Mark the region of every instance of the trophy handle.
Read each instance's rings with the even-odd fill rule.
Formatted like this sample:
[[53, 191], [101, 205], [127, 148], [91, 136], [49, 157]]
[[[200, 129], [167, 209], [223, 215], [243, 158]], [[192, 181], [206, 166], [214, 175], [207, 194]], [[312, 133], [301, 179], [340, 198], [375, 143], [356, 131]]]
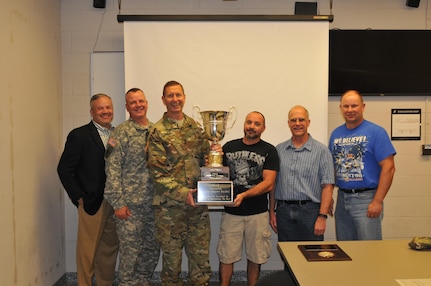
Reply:
[[232, 124], [226, 129], [229, 130], [234, 126], [234, 125], [237, 119], [238, 112], [237, 111], [237, 107], [235, 106], [230, 106], [228, 118], [227, 120], [230, 121], [232, 120]]
[[201, 110], [199, 105], [194, 105], [192, 108], [192, 116], [194, 120], [199, 122], [203, 120], [202, 119]]

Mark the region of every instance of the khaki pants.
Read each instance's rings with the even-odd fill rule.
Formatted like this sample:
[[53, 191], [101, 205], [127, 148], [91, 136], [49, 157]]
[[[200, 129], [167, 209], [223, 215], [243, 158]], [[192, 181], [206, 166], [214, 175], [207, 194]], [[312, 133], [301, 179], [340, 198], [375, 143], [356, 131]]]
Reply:
[[114, 210], [105, 199], [103, 201], [97, 213], [93, 215], [87, 214], [81, 204], [78, 208], [78, 232], [76, 253], [77, 273], [78, 286], [91, 286], [92, 275], [95, 275], [98, 286], [112, 286], [115, 278], [115, 268], [118, 250], [118, 239], [115, 226], [115, 222], [113, 216]]

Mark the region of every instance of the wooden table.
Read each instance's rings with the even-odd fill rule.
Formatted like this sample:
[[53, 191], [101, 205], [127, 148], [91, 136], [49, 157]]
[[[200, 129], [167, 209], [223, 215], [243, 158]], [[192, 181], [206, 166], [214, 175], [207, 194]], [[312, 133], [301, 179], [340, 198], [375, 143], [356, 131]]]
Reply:
[[[290, 271], [298, 285], [305, 286], [357, 286], [400, 286], [396, 279], [431, 279], [431, 251], [420, 251], [411, 249], [408, 245], [409, 240], [382, 240], [380, 241], [345, 241], [305, 242], [278, 242], [278, 248], [288, 266]], [[308, 262], [297, 246], [301, 244], [336, 244], [349, 255], [353, 259], [350, 261], [318, 261]]]

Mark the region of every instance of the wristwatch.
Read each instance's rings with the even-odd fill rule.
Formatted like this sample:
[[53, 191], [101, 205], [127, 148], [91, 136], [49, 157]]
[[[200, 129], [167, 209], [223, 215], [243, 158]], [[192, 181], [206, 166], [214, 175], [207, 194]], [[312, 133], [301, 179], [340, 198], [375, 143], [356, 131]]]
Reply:
[[327, 214], [324, 214], [320, 213], [319, 212], [318, 217], [322, 217], [326, 219], [328, 218]]

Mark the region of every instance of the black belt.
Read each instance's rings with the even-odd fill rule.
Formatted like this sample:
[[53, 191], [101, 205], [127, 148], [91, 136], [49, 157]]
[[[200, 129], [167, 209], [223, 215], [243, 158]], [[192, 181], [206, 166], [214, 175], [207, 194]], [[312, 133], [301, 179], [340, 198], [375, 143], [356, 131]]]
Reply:
[[311, 200], [277, 200], [278, 203], [292, 205], [303, 205], [307, 203], [312, 202]]
[[355, 193], [359, 193], [371, 190], [375, 190], [377, 188], [363, 188], [353, 189], [349, 189], [339, 188], [339, 190], [345, 193], [353, 194]]

